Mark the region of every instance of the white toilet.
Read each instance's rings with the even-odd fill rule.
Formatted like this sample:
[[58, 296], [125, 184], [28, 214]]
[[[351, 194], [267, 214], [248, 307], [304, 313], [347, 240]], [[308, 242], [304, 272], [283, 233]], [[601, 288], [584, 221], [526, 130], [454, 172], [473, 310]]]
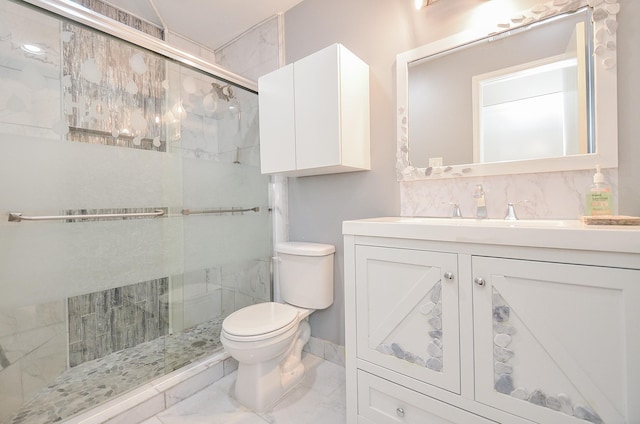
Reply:
[[327, 244], [288, 242], [277, 244], [276, 251], [278, 265], [280, 296], [285, 303], [268, 302], [248, 306], [232, 313], [223, 321], [220, 339], [226, 351], [239, 362], [235, 387], [235, 399], [257, 413], [267, 410], [293, 388], [304, 377], [304, 367], [301, 361], [301, 351], [310, 338], [310, 328], [306, 319], [315, 309], [325, 309], [333, 303], [333, 267], [335, 247]]

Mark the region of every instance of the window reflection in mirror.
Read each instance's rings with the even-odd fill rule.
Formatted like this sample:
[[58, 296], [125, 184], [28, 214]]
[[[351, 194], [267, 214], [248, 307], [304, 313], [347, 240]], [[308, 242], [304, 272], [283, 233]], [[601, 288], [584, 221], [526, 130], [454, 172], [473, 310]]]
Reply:
[[410, 63], [408, 73], [409, 159], [414, 167], [429, 167], [434, 162], [453, 165], [547, 158], [595, 152], [592, 134], [593, 117], [592, 96], [592, 34], [588, 8], [577, 13], [565, 15], [483, 40]]

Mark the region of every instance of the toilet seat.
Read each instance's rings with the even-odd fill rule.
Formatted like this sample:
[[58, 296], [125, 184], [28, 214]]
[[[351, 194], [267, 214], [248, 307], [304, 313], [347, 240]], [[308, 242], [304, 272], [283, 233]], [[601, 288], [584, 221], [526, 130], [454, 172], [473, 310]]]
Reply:
[[223, 321], [222, 330], [228, 339], [238, 341], [249, 341], [262, 340], [280, 335], [297, 326], [299, 319], [299, 310], [289, 305], [273, 302], [265, 302], [246, 307], [236, 311], [231, 314]]

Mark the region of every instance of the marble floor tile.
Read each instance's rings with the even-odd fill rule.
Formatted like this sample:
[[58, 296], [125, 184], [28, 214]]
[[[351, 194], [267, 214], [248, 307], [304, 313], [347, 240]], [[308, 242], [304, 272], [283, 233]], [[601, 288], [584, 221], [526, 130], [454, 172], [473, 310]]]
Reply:
[[306, 367], [306, 376], [298, 387], [267, 412], [256, 414], [241, 405], [233, 399], [232, 394], [235, 382], [235, 372], [144, 422], [142, 424], [209, 424], [213, 423], [270, 424], [324, 424], [328, 423], [337, 424], [346, 422], [345, 409], [345, 372], [343, 367], [324, 360], [312, 354], [304, 354], [303, 361]]

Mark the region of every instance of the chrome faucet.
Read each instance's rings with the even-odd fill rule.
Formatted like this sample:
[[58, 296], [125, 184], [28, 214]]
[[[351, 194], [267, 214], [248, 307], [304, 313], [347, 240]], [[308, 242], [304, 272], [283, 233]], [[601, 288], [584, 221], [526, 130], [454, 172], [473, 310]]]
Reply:
[[453, 208], [452, 213], [452, 218], [462, 218], [462, 215], [460, 207], [458, 203], [450, 202]]
[[508, 204], [506, 213], [504, 219], [507, 220], [518, 220], [518, 218], [516, 214], [515, 206], [518, 205], [526, 203], [530, 203], [530, 201], [528, 200], [521, 200], [523, 201], [513, 202], [509, 202]]
[[487, 213], [485, 196], [485, 192], [481, 184], [477, 184], [475, 188], [474, 195], [476, 206], [476, 219], [482, 219], [487, 218]]
[[507, 211], [504, 219], [507, 220], [516, 220], [518, 219], [516, 214], [515, 207], [514, 203], [508, 203]]

